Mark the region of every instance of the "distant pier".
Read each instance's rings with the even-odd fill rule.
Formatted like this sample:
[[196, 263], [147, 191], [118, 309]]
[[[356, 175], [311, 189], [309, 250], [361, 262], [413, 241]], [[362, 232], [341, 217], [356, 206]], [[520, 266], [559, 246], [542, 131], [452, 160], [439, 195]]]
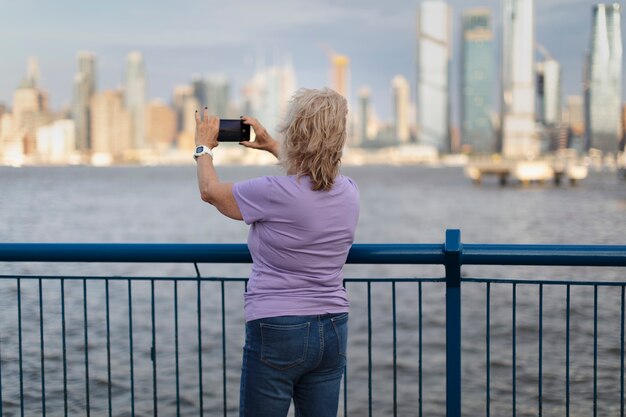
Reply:
[[499, 183], [503, 186], [514, 180], [524, 185], [535, 183], [543, 184], [551, 181], [558, 185], [567, 180], [571, 185], [575, 185], [588, 176], [588, 167], [581, 163], [569, 161], [556, 160], [537, 160], [533, 161], [511, 160], [478, 160], [469, 162], [465, 169], [465, 175], [471, 179], [475, 184], [480, 184], [485, 177], [494, 176], [498, 178]]

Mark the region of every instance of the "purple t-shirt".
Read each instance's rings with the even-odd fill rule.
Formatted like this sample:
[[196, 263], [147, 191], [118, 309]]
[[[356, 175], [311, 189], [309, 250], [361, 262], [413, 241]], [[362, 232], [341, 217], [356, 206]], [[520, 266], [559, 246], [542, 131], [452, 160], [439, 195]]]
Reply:
[[294, 315], [312, 315], [347, 312], [349, 304], [342, 283], [343, 277], [342, 270], [354, 238], [359, 212], [359, 196], [357, 186], [350, 178], [339, 175], [330, 191], [312, 191], [309, 177], [283, 176], [267, 176], [233, 184], [233, 193], [246, 224], [251, 225], [248, 238], [248, 246], [253, 259], [252, 269], [245, 297], [245, 316], [247, 321], [270, 317]]

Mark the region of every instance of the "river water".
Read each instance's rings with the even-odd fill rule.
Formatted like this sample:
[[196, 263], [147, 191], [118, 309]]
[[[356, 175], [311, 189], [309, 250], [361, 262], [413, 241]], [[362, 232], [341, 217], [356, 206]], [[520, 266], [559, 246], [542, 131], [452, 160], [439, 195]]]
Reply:
[[[361, 191], [361, 211], [356, 243], [442, 243], [447, 228], [461, 228], [464, 243], [507, 243], [626, 244], [626, 184], [613, 173], [595, 172], [578, 186], [498, 186], [495, 180], [476, 187], [456, 168], [367, 166], [345, 168], [343, 173], [355, 179]], [[193, 165], [181, 167], [49, 168], [0, 168], [0, 242], [58, 242], [245, 243], [247, 226], [225, 218], [199, 199]], [[420, 391], [418, 284], [401, 283], [396, 285], [397, 347], [396, 392], [399, 416], [418, 415], [420, 404], [426, 416], [445, 415], [445, 318], [443, 285], [435, 283], [422, 284], [422, 387]], [[517, 415], [538, 415], [538, 286], [516, 285], [516, 376], [512, 371], [512, 285], [491, 285], [491, 309], [491, 415], [512, 415], [514, 379]], [[89, 402], [93, 415], [107, 415], [108, 399], [104, 281], [69, 280], [65, 282], [68, 405], [71, 414], [83, 414], [86, 402], [84, 316], [88, 316]], [[463, 285], [463, 415], [485, 415], [486, 285], [468, 283]], [[563, 415], [565, 411], [565, 359], [566, 289], [561, 286], [543, 286], [542, 415]], [[570, 414], [584, 416], [592, 414], [593, 376], [593, 288], [571, 287]], [[598, 288], [598, 415], [619, 415], [621, 289], [617, 287]], [[394, 378], [393, 363], [392, 286], [386, 282], [372, 284], [372, 415], [393, 415]], [[203, 407], [206, 415], [222, 415], [223, 399], [222, 374], [221, 289], [219, 284], [203, 283], [201, 290]], [[179, 332], [179, 388], [181, 415], [199, 415], [197, 308], [197, 283], [192, 281], [177, 284]], [[113, 415], [131, 415], [128, 283], [124, 280], [109, 281]], [[132, 283], [133, 366], [136, 415], [153, 415], [153, 363], [150, 359], [151, 333], [151, 289], [149, 281]], [[351, 315], [347, 395], [347, 415], [362, 416], [368, 414], [367, 284], [349, 283]], [[175, 415], [176, 389], [174, 344], [174, 286], [170, 280], [154, 283], [155, 304], [158, 410], [161, 415]], [[0, 284], [0, 382], [3, 416], [19, 415], [19, 377], [16, 279], [1, 279]], [[46, 407], [47, 415], [64, 415], [60, 281], [43, 279]], [[22, 314], [24, 395], [26, 416], [42, 414], [38, 280], [22, 280], [20, 289]], [[195, 277], [194, 265], [80, 264], [0, 264], [0, 275], [134, 276]], [[241, 282], [225, 285], [226, 369], [228, 415], [236, 415], [243, 326]], [[593, 268], [511, 268], [474, 266], [463, 268], [464, 276], [481, 277], [626, 281], [623, 270]], [[431, 266], [348, 265], [345, 270], [346, 277], [443, 277], [443, 268]], [[219, 167], [222, 180], [237, 181], [261, 175], [281, 174], [277, 167]], [[203, 276], [246, 277], [249, 265], [199, 265]], [[85, 310], [82, 302], [85, 292], [89, 301]]]

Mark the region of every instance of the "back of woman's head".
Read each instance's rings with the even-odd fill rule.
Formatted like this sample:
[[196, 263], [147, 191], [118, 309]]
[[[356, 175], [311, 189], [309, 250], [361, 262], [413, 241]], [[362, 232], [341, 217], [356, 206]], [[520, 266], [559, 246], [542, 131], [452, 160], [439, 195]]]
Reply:
[[346, 137], [347, 102], [345, 98], [333, 90], [325, 88], [321, 90], [311, 89], [301, 89], [296, 92], [291, 101], [284, 123], [278, 130], [284, 135], [281, 163], [287, 172], [295, 174], [299, 176], [308, 175], [313, 183], [312, 190], [330, 190], [339, 172], [340, 161]]

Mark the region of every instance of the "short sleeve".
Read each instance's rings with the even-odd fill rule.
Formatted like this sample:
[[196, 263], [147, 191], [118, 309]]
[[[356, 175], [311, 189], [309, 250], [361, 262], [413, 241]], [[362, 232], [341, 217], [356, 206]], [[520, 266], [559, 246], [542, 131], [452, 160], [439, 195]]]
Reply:
[[270, 207], [270, 198], [272, 183], [269, 177], [261, 177], [246, 181], [235, 183], [233, 187], [233, 194], [237, 203], [245, 223], [249, 225], [256, 222], [265, 220]]

